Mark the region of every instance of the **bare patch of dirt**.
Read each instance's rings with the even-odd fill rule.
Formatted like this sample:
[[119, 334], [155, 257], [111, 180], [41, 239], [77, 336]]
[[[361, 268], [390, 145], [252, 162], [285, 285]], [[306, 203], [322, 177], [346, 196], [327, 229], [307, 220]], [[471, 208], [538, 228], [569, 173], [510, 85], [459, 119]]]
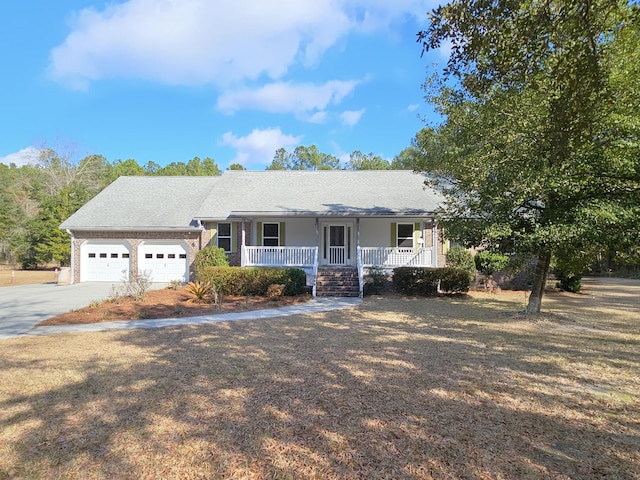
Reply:
[[127, 320], [153, 319], [185, 317], [211, 315], [281, 307], [302, 303], [312, 299], [309, 295], [270, 298], [260, 297], [223, 296], [218, 304], [212, 304], [194, 303], [190, 301], [191, 297], [185, 292], [184, 288], [156, 290], [147, 292], [143, 301], [136, 301], [130, 297], [116, 301], [108, 300], [50, 318], [38, 325], [58, 325], [94, 323]]

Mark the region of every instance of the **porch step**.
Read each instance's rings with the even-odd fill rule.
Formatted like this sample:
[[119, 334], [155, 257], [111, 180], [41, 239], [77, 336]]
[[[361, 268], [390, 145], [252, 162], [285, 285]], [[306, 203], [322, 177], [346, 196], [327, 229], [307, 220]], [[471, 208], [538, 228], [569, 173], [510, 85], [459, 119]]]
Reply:
[[319, 267], [316, 279], [316, 295], [328, 297], [359, 297], [359, 286], [357, 269], [353, 267]]

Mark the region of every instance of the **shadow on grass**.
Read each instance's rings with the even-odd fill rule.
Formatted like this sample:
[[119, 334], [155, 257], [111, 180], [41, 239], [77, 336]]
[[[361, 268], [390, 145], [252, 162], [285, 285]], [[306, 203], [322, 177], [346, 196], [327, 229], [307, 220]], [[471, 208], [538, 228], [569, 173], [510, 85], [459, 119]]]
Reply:
[[[578, 342], [574, 332], [545, 334], [546, 324], [513, 328], [512, 306], [493, 301], [401, 299], [369, 299], [359, 309], [291, 318], [129, 331], [115, 334], [91, 334], [92, 350], [78, 350], [84, 336], [59, 336], [31, 341], [57, 344], [44, 357], [24, 359], [7, 351], [1, 354], [3, 372], [34, 373], [33, 381], [45, 381], [30, 394], [3, 395], [0, 409], [0, 431], [8, 432], [0, 451], [0, 476], [102, 478], [110, 477], [295, 478], [556, 478], [636, 478], [640, 473], [640, 439], [637, 421], [638, 395], [626, 391], [619, 378], [599, 378], [612, 364], [625, 365], [625, 373], [638, 371], [640, 361], [629, 343], [604, 344], [585, 333]], [[581, 369], [583, 365], [595, 365], [593, 371]]]

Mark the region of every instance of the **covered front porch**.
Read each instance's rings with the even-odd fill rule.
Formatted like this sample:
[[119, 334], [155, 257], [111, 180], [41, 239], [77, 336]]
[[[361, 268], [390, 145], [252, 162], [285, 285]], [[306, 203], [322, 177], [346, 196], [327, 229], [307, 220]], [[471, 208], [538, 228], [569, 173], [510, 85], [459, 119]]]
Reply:
[[284, 267], [302, 268], [307, 274], [307, 282], [313, 289], [314, 296], [319, 268], [353, 268], [357, 270], [360, 294], [362, 293], [364, 275], [372, 268], [391, 270], [400, 266], [438, 267], [438, 235], [436, 223], [430, 218], [354, 218], [267, 218], [243, 219], [239, 226], [240, 262], [241, 266]]

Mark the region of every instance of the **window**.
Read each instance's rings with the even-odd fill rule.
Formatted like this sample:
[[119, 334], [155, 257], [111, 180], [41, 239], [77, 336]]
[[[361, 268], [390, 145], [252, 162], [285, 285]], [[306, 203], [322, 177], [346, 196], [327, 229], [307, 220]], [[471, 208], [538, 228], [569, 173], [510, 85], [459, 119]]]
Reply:
[[279, 223], [263, 223], [263, 246], [279, 246], [280, 242], [279, 241]]
[[167, 258], [170, 259], [175, 259], [176, 257], [176, 255], [172, 253], [168, 253], [170, 254], [167, 254]]
[[107, 258], [107, 254], [105, 253], [100, 253], [99, 256], [99, 258]]
[[129, 253], [123, 253], [121, 258], [126, 259], [130, 258], [129, 257]]
[[88, 256], [88, 258], [96, 258], [96, 253], [89, 253]]
[[413, 234], [414, 224], [397, 224], [397, 247], [413, 247]]
[[224, 251], [228, 253], [231, 252], [232, 242], [232, 228], [231, 223], [218, 223], [217, 227], [217, 247], [224, 249]]

